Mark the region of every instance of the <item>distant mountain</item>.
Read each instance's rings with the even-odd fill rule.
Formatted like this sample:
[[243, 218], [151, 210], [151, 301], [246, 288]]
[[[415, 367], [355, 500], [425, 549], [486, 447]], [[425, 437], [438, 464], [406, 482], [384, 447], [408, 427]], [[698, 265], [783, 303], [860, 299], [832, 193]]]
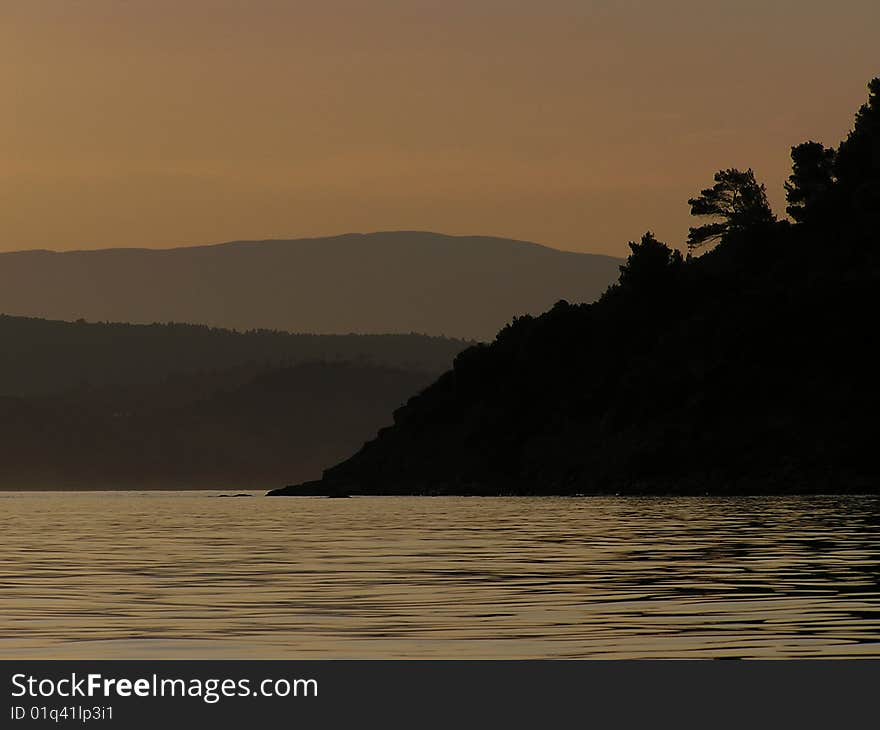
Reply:
[[56, 396], [0, 397], [0, 489], [113, 489], [190, 488], [245, 489], [285, 483], [292, 475], [300, 479], [316, 478], [323, 468], [348, 454], [390, 421], [390, 412], [431, 381], [430, 374], [377, 365], [338, 362], [302, 364], [266, 370], [253, 365], [220, 372], [180, 375], [157, 384], [78, 388]]
[[33, 396], [87, 389], [95, 391], [111, 386], [161, 383], [171, 378], [197, 373], [203, 375], [234, 370], [253, 374], [263, 370], [302, 363], [327, 362], [349, 362], [359, 365], [384, 366], [399, 371], [438, 373], [449, 367], [454, 356], [469, 343], [465, 341], [419, 335], [309, 335], [270, 331], [237, 332], [194, 325], [176, 324], [141, 325], [54, 321], [0, 315], [0, 396]]
[[67, 320], [80, 319], [144, 323], [176, 321], [239, 329], [266, 328], [298, 332], [352, 333], [415, 332], [478, 339], [488, 339], [516, 313], [540, 313], [559, 299], [593, 301], [614, 280], [620, 261], [611, 257], [559, 251], [532, 243], [489, 237], [458, 237], [422, 232], [385, 232], [310, 239], [254, 241], [172, 249], [113, 249], [69, 252], [29, 251], [0, 254], [0, 313]]

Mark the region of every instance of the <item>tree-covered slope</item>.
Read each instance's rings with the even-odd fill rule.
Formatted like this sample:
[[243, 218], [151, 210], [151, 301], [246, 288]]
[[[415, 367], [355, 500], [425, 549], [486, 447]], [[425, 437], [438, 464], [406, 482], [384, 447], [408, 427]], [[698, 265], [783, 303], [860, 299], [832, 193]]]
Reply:
[[0, 315], [0, 396], [23, 396], [48, 394], [86, 387], [99, 388], [110, 385], [159, 383], [174, 375], [217, 372], [244, 367], [271, 368], [311, 362], [352, 362], [388, 366], [399, 369], [438, 373], [448, 368], [454, 356], [468, 344], [464, 341], [416, 334], [384, 335], [334, 335], [300, 334], [263, 330], [240, 332], [197, 325], [172, 323], [145, 325], [98, 322], [66, 322]]

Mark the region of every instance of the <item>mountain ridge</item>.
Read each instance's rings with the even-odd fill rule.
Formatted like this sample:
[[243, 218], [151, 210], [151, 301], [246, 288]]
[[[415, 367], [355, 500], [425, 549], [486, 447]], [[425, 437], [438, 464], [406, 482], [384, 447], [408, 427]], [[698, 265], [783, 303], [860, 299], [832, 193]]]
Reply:
[[217, 327], [328, 333], [417, 332], [479, 340], [489, 337], [516, 312], [541, 312], [562, 295], [574, 301], [592, 301], [611, 283], [620, 261], [610, 256], [558, 250], [532, 242], [488, 236], [455, 236], [415, 231], [395, 231], [295, 239], [269, 239], [169, 248], [116, 248], [68, 251], [35, 250], [0, 253], [0, 313], [54, 319], [149, 323], [159, 321], [197, 322]]
[[114, 246], [95, 248], [54, 249], [44, 248], [14, 249], [0, 252], [0, 256], [11, 254], [47, 253], [52, 254], [98, 254], [106, 252], [174, 252], [184, 250], [188, 251], [268, 244], [287, 244], [311, 242], [330, 242], [340, 240], [359, 240], [382, 236], [415, 238], [422, 237], [432, 237], [449, 241], [479, 241], [515, 244], [546, 250], [552, 253], [594, 256], [614, 259], [619, 258], [610, 255], [559, 249], [549, 245], [523, 239], [510, 238], [485, 234], [446, 234], [433, 231], [416, 229], [388, 229], [376, 231], [351, 231], [339, 234], [320, 236], [303, 236], [294, 238], [278, 237], [247, 239], [236, 239], [211, 243], [189, 244], [178, 244], [167, 246]]

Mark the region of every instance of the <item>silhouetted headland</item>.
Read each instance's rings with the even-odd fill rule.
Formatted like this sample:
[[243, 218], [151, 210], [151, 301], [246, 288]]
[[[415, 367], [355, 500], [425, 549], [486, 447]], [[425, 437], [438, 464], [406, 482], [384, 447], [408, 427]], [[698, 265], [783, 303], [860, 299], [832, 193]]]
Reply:
[[752, 170], [721, 169], [712, 184], [689, 201], [692, 213], [705, 221], [690, 230], [687, 259], [648, 233], [635, 243], [616, 283], [596, 303], [576, 305], [561, 301], [543, 315], [517, 317], [488, 344], [471, 347], [457, 356], [452, 369], [394, 413], [394, 423], [351, 457], [326, 471], [321, 481], [275, 490], [269, 494], [472, 494], [877, 492], [880, 488], [880, 458], [876, 448], [880, 392], [878, 377], [880, 290], [880, 79], [876, 79], [848, 137], [834, 149], [811, 141], [792, 148], [793, 170], [786, 188], [790, 220], [778, 220]]

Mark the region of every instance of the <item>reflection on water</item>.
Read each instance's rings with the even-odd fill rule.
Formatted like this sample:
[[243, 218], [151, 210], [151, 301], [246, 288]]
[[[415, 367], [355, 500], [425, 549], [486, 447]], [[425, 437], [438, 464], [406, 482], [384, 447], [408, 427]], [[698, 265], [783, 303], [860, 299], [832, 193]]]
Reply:
[[880, 499], [863, 497], [777, 498], [585, 498], [581, 499], [475, 498], [220, 498], [202, 493], [0, 494], [0, 657], [82, 658], [557, 658], [880, 656]]

